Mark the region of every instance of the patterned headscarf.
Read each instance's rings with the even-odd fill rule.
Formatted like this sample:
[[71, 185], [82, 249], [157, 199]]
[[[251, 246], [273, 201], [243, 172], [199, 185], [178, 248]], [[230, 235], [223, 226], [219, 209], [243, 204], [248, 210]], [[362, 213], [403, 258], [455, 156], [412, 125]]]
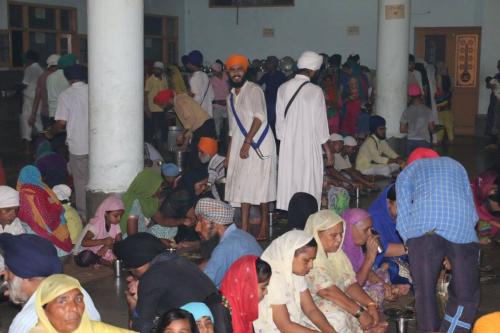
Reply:
[[342, 215], [345, 210], [349, 208], [349, 204], [350, 198], [348, 191], [346, 189], [339, 187], [332, 187], [328, 192], [328, 208], [333, 211], [338, 215]]
[[258, 279], [256, 269], [256, 263], [257, 257], [252, 255], [248, 255], [240, 258], [234, 262], [226, 273], [221, 284], [221, 291], [230, 304], [232, 312], [232, 321], [233, 333], [252, 333], [253, 329], [252, 322], [258, 318], [258, 306], [259, 302], [258, 293]]
[[196, 206], [195, 211], [196, 215], [200, 215], [205, 219], [213, 223], [225, 225], [233, 224], [234, 220], [234, 209], [228, 204], [222, 201], [210, 198], [204, 198], [199, 200]]

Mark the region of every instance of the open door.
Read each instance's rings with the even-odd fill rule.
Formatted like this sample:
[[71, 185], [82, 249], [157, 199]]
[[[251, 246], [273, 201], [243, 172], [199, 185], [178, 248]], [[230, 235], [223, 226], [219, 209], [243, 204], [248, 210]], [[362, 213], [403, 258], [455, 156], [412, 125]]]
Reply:
[[437, 27], [435, 28], [415, 28], [415, 57], [425, 59], [427, 63], [435, 64], [438, 62], [444, 62], [447, 66], [453, 85], [452, 109], [455, 121], [455, 132], [458, 134], [469, 135], [474, 135], [475, 131], [475, 122], [478, 111], [479, 86], [483, 82], [478, 82], [479, 76], [480, 43], [481, 27]]

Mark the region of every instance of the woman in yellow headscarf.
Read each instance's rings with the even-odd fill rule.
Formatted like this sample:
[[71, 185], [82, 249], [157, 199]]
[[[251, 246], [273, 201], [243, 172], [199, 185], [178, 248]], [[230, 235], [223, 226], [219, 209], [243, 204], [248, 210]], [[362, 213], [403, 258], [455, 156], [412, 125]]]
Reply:
[[91, 321], [88, 317], [83, 299], [82, 288], [78, 280], [63, 274], [55, 274], [45, 279], [40, 285], [36, 292], [35, 299], [35, 303], [38, 319], [38, 323], [34, 328], [30, 330], [30, 333], [120, 333], [133, 332], [128, 330], [115, 327], [110, 325], [95, 321]]
[[387, 328], [387, 322], [380, 322], [377, 306], [374, 301], [370, 298], [357, 282], [355, 273], [348, 258], [341, 248], [344, 240], [344, 220], [332, 210], [323, 210], [311, 215], [308, 219], [304, 230], [315, 239], [318, 245], [317, 254], [311, 270], [306, 276], [308, 287], [315, 303], [338, 333], [358, 333], [369, 330], [369, 332], [384, 332]]

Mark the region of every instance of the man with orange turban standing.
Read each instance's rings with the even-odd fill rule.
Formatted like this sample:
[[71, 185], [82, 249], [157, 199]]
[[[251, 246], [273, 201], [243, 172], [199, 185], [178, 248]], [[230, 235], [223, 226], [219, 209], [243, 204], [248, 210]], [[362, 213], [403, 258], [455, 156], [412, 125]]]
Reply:
[[246, 80], [246, 74], [248, 67], [248, 59], [241, 55], [232, 55], [227, 59], [226, 64], [229, 76], [229, 82], [232, 88], [227, 100], [230, 129], [229, 133], [230, 139], [226, 162], [228, 166], [225, 199], [234, 206], [241, 205], [242, 217], [242, 228], [247, 232], [249, 227], [249, 214], [251, 205], [260, 205], [261, 217], [261, 226], [257, 239], [266, 239], [269, 225], [269, 212], [268, 203], [276, 199], [276, 150], [274, 138], [267, 121], [266, 103], [263, 92], [259, 86]]

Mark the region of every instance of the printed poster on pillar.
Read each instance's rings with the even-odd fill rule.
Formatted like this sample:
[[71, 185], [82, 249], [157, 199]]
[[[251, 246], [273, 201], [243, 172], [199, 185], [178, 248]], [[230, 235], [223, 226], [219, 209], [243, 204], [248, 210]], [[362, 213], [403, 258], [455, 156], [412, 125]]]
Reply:
[[475, 34], [463, 34], [456, 36], [456, 41], [455, 82], [455, 86], [461, 88], [475, 88], [477, 81], [478, 50], [479, 42], [479, 36]]

